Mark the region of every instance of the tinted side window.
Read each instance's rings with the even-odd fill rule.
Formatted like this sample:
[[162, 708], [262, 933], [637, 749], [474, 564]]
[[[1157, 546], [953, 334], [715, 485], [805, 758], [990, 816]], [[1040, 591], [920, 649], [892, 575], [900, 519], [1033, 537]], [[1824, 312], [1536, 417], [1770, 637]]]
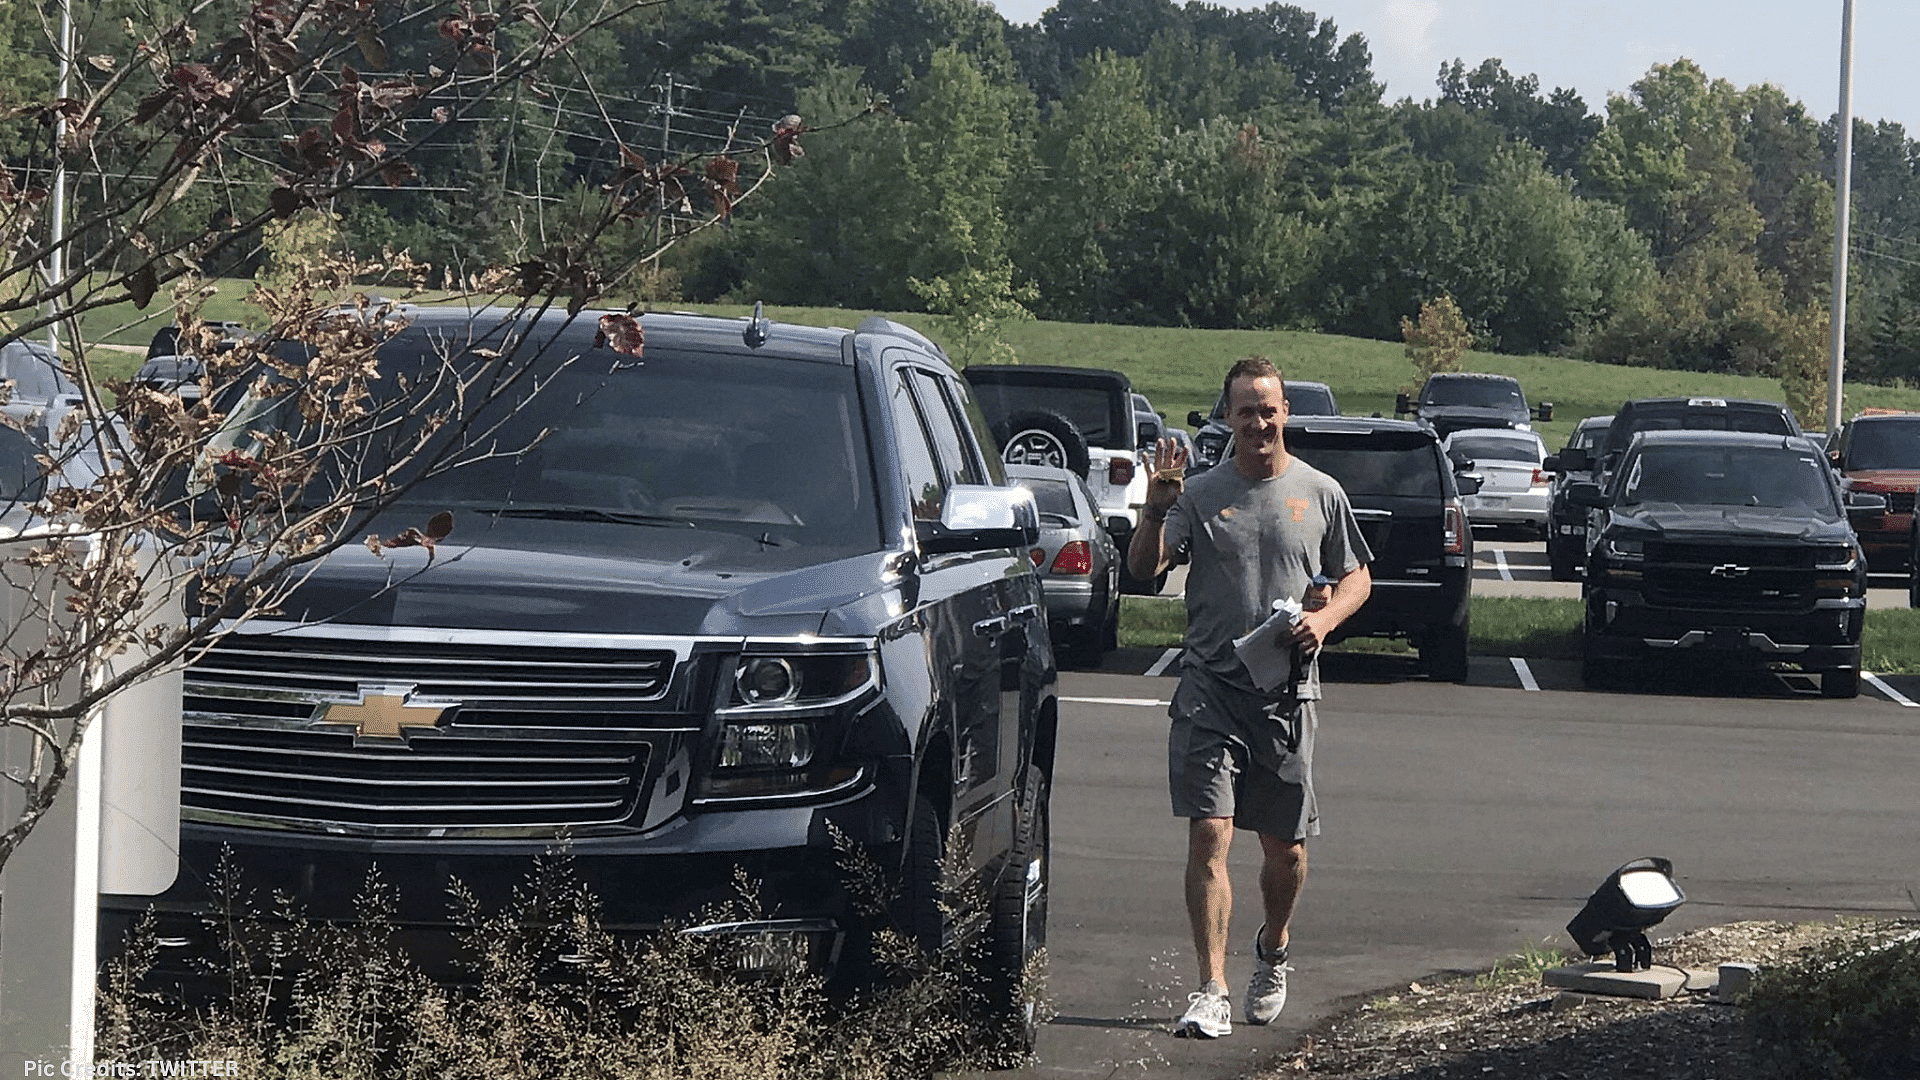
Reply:
[[907, 484], [912, 516], [919, 520], [938, 520], [945, 494], [946, 486], [927, 434], [925, 424], [908, 385], [907, 372], [901, 371], [891, 385], [890, 405], [896, 429], [898, 459]]
[[937, 455], [945, 485], [983, 483], [978, 463], [967, 448], [967, 440], [962, 434], [951, 404], [942, 389], [940, 378], [922, 369], [907, 369], [907, 378], [912, 383]]
[[987, 482], [1002, 486], [1007, 482], [1002, 460], [998, 455], [998, 445], [971, 385], [962, 379], [948, 384], [949, 391], [954, 394], [961, 415], [964, 419], [981, 454]]

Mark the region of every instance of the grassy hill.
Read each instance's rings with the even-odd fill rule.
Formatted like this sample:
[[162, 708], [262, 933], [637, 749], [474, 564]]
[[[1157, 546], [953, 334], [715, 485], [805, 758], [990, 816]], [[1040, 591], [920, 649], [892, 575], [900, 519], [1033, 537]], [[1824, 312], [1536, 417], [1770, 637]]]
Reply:
[[[1414, 389], [1415, 375], [1399, 343], [1293, 331], [1239, 331], [1037, 322], [1008, 324], [1002, 334], [1024, 363], [1101, 367], [1123, 371], [1175, 424], [1184, 424], [1188, 411], [1210, 409], [1227, 366], [1251, 352], [1269, 356], [1291, 377], [1325, 382], [1334, 388], [1345, 413], [1390, 415], [1396, 391]], [[1561, 445], [1582, 417], [1611, 413], [1626, 398], [1675, 395], [1783, 399], [1779, 384], [1772, 379], [1612, 366], [1556, 357], [1512, 356], [1473, 352], [1463, 361], [1465, 369], [1512, 375], [1520, 380], [1531, 402], [1553, 401], [1556, 419], [1538, 427], [1551, 448]], [[142, 347], [168, 316], [157, 306], [148, 312], [108, 307], [82, 318], [83, 333], [92, 341]], [[250, 282], [225, 280], [202, 312], [208, 319], [230, 319], [257, 325], [261, 317], [244, 300]], [[1920, 410], [1920, 391], [1856, 384], [1847, 391], [1848, 412], [1871, 406]], [[811, 325], [853, 326], [871, 313], [844, 309], [768, 307], [769, 318]], [[125, 376], [138, 364], [137, 354], [101, 352], [93, 361], [102, 372]], [[939, 319], [922, 314], [889, 312], [889, 316], [943, 341]], [[738, 305], [674, 305], [678, 309], [740, 318], [751, 308]]]

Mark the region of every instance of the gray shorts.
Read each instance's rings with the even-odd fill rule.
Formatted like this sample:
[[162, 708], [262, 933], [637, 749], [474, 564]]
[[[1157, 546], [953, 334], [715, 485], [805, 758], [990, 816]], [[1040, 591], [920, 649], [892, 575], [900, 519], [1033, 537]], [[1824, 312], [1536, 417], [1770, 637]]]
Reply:
[[1173, 814], [1187, 818], [1231, 817], [1236, 827], [1268, 836], [1299, 840], [1319, 834], [1319, 821], [1311, 776], [1311, 759], [1317, 719], [1313, 701], [1278, 701], [1239, 689], [1206, 672], [1189, 668], [1183, 673], [1170, 705], [1169, 778]]

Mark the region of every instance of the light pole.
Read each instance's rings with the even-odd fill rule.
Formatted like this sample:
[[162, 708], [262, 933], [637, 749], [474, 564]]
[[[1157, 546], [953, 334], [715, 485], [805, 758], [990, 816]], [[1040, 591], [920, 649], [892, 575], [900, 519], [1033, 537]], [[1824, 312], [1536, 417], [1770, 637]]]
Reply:
[[1829, 432], [1837, 432], [1841, 423], [1844, 370], [1850, 201], [1852, 95], [1851, 84], [1853, 13], [1853, 0], [1843, 0], [1837, 153], [1836, 158], [1836, 208], [1827, 426]]

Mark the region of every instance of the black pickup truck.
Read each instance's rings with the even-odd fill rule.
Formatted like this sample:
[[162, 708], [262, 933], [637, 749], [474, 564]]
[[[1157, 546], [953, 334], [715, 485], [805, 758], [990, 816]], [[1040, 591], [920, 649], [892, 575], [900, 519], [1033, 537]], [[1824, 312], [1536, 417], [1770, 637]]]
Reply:
[[1825, 697], [1854, 697], [1858, 692], [1867, 574], [1865, 555], [1848, 521], [1885, 512], [1879, 496], [1854, 495], [1844, 500], [1820, 448], [1805, 438], [1722, 431], [1645, 431], [1629, 443], [1604, 490], [1590, 483], [1570, 486], [1571, 501], [1596, 510], [1600, 520], [1585, 572], [1582, 676], [1589, 685], [1602, 685], [1650, 660], [1725, 661], [1753, 664], [1788, 663], [1819, 676]]
[[[1050, 790], [1058, 712], [1043, 595], [1027, 554], [1039, 525], [1030, 492], [1008, 485], [972, 392], [930, 340], [879, 318], [847, 331], [685, 315], [644, 315], [644, 355], [621, 354], [596, 335], [594, 316], [516, 319], [495, 311], [421, 310], [383, 347], [371, 405], [426, 417], [422, 373], [526, 353], [532, 396], [482, 408], [465, 430], [486, 432], [485, 452], [417, 483], [369, 530], [384, 535], [448, 510], [457, 524], [431, 561], [349, 545], [323, 559], [271, 617], [242, 625], [186, 671], [180, 879], [156, 900], [164, 971], [207, 950], [208, 879], [224, 846], [262, 895], [282, 894], [315, 918], [346, 919], [371, 868], [400, 891], [395, 934], [430, 971], [458, 973], [458, 945], [445, 900], [455, 878], [495, 908], [562, 837], [610, 932], [637, 936], [736, 896], [735, 868], [759, 882], [766, 920], [701, 928], [738, 943], [741, 968], [817, 972], [844, 983], [866, 977], [873, 930], [834, 838], [845, 836], [900, 880], [894, 922], [928, 945], [952, 936], [938, 878], [951, 826], [989, 911], [959, 924], [983, 927], [986, 986], [1030, 1046], [1036, 1016], [1015, 990], [1023, 967], [1045, 942]], [[216, 456], [295, 418], [268, 398], [242, 403], [207, 452]], [[103, 938], [112, 945], [150, 897], [103, 897]]]

